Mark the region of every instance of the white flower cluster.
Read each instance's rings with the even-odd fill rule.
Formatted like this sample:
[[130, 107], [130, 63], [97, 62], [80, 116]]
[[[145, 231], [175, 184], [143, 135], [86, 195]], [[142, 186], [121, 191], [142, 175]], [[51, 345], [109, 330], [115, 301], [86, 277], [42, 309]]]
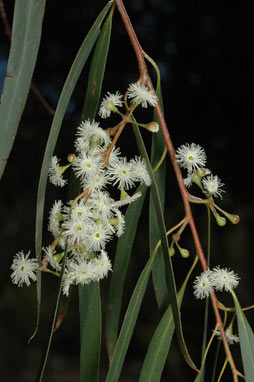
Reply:
[[[56, 274], [61, 271], [61, 262], [67, 245], [67, 258], [63, 282], [63, 293], [68, 296], [70, 286], [74, 284], [87, 284], [92, 281], [98, 281], [106, 276], [112, 270], [111, 263], [104, 249], [106, 245], [115, 235], [119, 237], [124, 233], [125, 218], [119, 207], [135, 201], [141, 194], [128, 195], [127, 191], [139, 183], [144, 183], [148, 186], [152, 183], [143, 158], [136, 156], [129, 161], [125, 157], [121, 157], [120, 149], [113, 148], [107, 162], [104, 162], [104, 154], [111, 143], [111, 137], [101, 128], [97, 122], [87, 120], [81, 123], [77, 130], [77, 137], [74, 143], [77, 155], [72, 155], [70, 164], [60, 167], [58, 158], [53, 156], [49, 172], [49, 179], [54, 185], [62, 187], [67, 181], [63, 179], [63, 173], [71, 165], [76, 178], [79, 178], [82, 189], [80, 195], [65, 206], [61, 200], [55, 202], [50, 212], [48, 228], [54, 238], [54, 245], [44, 248], [45, 255], [42, 262], [46, 267], [50, 266], [51, 272]], [[20, 286], [24, 284], [30, 285], [29, 279], [36, 281], [35, 271], [39, 266], [35, 260], [28, 259], [29, 253], [25, 256], [21, 253], [16, 255], [12, 267], [12, 281]], [[121, 192], [121, 200], [114, 200], [106, 189], [107, 186], [116, 186]]]
[[[128, 162], [126, 157], [121, 157], [120, 149], [113, 149], [109, 158], [109, 163], [105, 166], [103, 154], [111, 143], [109, 135], [101, 128], [97, 122], [87, 120], [80, 125], [77, 130], [77, 138], [75, 141], [75, 146], [77, 154], [70, 165], [64, 167], [65, 169], [71, 165], [76, 176], [80, 179], [83, 189], [89, 189], [91, 192], [104, 190], [108, 184], [117, 185], [119, 189], [129, 190], [138, 182], [144, 183], [148, 186], [152, 183], [147, 170], [145, 162], [143, 158], [137, 156]], [[58, 166], [59, 161], [55, 155], [52, 159], [49, 174], [49, 179], [51, 183], [57, 186], [63, 186], [66, 182], [60, 174], [62, 167]]]
[[[140, 84], [140, 81], [134, 84], [130, 84], [127, 91], [128, 97], [134, 104], [139, 105], [144, 108], [147, 108], [147, 105], [156, 106], [158, 100], [156, 95], [145, 86]], [[118, 112], [117, 106], [118, 107], [123, 105], [123, 100], [122, 102], [123, 95], [118, 91], [114, 94], [109, 93], [111, 92], [107, 92], [107, 94], [104, 98], [101, 104], [99, 111], [99, 116], [102, 118], [108, 118], [111, 114], [111, 112]]]
[[[225, 191], [220, 188], [224, 185], [221, 181], [217, 175], [212, 175], [210, 170], [205, 168], [207, 157], [204, 149], [200, 145], [193, 143], [190, 144], [186, 143], [185, 145], [181, 145], [177, 150], [175, 155], [176, 161], [180, 166], [187, 169], [187, 178], [184, 179], [184, 182], [187, 187], [190, 187], [193, 182], [197, 183], [204, 191], [209, 197], [215, 197], [219, 196], [222, 198], [221, 194]], [[202, 183], [200, 183], [200, 178], [201, 180]]]
[[201, 275], [196, 277], [194, 281], [194, 294], [196, 298], [201, 299], [208, 297], [210, 292], [215, 290], [218, 291], [224, 291], [228, 292], [232, 289], [236, 288], [239, 282], [239, 277], [231, 270], [226, 268], [224, 269], [218, 266], [210, 270], [201, 273]]
[[[67, 257], [65, 271], [63, 278], [63, 294], [68, 295], [71, 284], [87, 284], [92, 281], [97, 281], [106, 276], [112, 270], [111, 263], [104, 249], [107, 242], [111, 240], [114, 235], [120, 237], [124, 231], [125, 219], [119, 208], [136, 200], [142, 194], [136, 193], [131, 196], [126, 192], [138, 183], [144, 183], [149, 187], [151, 180], [144, 159], [137, 156], [129, 161], [125, 157], [121, 157], [120, 149], [110, 148], [110, 154], [105, 162], [105, 153], [111, 144], [111, 137], [94, 121], [86, 120], [80, 124], [77, 130], [77, 137], [74, 143], [77, 155], [71, 154], [67, 157], [69, 162], [66, 166], [60, 166], [58, 157], [53, 155], [49, 169], [49, 181], [56, 186], [63, 187], [68, 181], [62, 177], [65, 171], [71, 165], [75, 175], [80, 181], [83, 192], [67, 205], [60, 200], [55, 202], [50, 212], [48, 228], [54, 238], [53, 245], [43, 248], [44, 256], [41, 267], [35, 259], [29, 259], [30, 251], [26, 255], [22, 252], [15, 255], [11, 268], [13, 272], [11, 276], [13, 283], [22, 286], [23, 284], [30, 285], [30, 280], [36, 281], [36, 270], [46, 270], [58, 275], [61, 270], [63, 256], [67, 247]], [[157, 96], [145, 86], [138, 82], [130, 85], [127, 91], [127, 96], [134, 106], [133, 110], [139, 105], [145, 108], [149, 105], [156, 106]], [[102, 118], [108, 118], [112, 112], [122, 115], [117, 109], [123, 105], [123, 95], [118, 91], [114, 94], [108, 92], [102, 101], [98, 114]], [[116, 186], [121, 192], [121, 197], [119, 201], [114, 200], [106, 190], [107, 186]], [[158, 132], [159, 126], [155, 121], [142, 126], [152, 132]], [[59, 246], [61, 252], [56, 252]]]

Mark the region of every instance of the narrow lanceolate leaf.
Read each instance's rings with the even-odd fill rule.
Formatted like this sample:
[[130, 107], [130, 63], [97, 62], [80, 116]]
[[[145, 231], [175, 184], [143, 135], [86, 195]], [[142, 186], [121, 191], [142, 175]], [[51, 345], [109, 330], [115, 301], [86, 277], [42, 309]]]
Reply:
[[108, 55], [109, 46], [110, 42], [112, 25], [112, 19], [114, 8], [113, 6], [109, 15], [105, 21], [99, 38], [96, 44], [95, 50], [93, 56], [90, 68], [88, 81], [85, 99], [84, 106], [82, 112], [82, 119], [88, 119], [92, 120], [96, 118], [95, 117], [101, 93], [102, 84], [104, 76], [106, 63]]
[[[155, 259], [152, 272], [155, 294], [160, 311], [165, 311], [169, 303], [169, 299], [165, 274], [165, 267], [162, 250], [160, 246], [156, 259]], [[160, 231], [158, 226], [155, 222], [157, 221], [156, 211], [153, 198], [150, 192], [149, 217], [149, 236], [150, 254], [152, 254], [153, 250], [160, 239]], [[159, 132], [153, 134], [152, 141], [151, 160], [151, 164], [154, 170], [160, 161], [165, 147], [163, 136], [160, 129]], [[160, 200], [161, 201], [162, 211], [164, 211], [165, 189], [165, 160], [163, 162], [155, 173], [154, 175], [157, 183]], [[163, 109], [163, 104], [160, 83], [158, 80], [156, 92], [161, 106]], [[158, 119], [155, 112], [153, 120], [158, 123]]]
[[45, 195], [49, 165], [52, 157], [59, 133], [64, 116], [72, 94], [79, 77], [83, 68], [99, 34], [101, 25], [106, 14], [112, 3], [111, 0], [104, 8], [99, 15], [88, 33], [81, 46], [73, 63], [66, 80], [58, 102], [51, 128], [43, 160], [40, 177], [38, 192], [37, 203], [36, 226], [36, 245], [37, 253], [39, 253], [41, 248], [41, 237], [43, 218], [43, 214]]
[[254, 334], [242, 310], [238, 300], [234, 292], [231, 291], [234, 301], [236, 309], [238, 329], [239, 333], [240, 341], [240, 346], [244, 371], [245, 378], [246, 382], [253, 382], [254, 376]]
[[15, 2], [11, 45], [7, 68], [7, 72], [6, 76], [0, 104], [0, 178], [2, 177], [8, 158], [14, 142], [15, 137], [28, 94], [36, 60], [41, 37], [41, 32], [46, 0], [20, 0]]
[[[160, 381], [161, 375], [163, 371], [166, 360], [169, 350], [175, 328], [173, 316], [172, 311], [172, 307], [168, 306], [167, 310], [165, 311], [149, 345], [148, 349], [141, 373], [139, 380], [139, 382], [149, 382]], [[178, 301], [180, 307], [181, 305], [184, 291], [182, 288], [178, 296]]]
[[[99, 15], [88, 33], [81, 46], [73, 63], [64, 85], [63, 89], [60, 96], [52, 124], [46, 148], [42, 165], [37, 198], [36, 225], [36, 234], [35, 238], [37, 259], [40, 257], [42, 238], [42, 230], [44, 206], [46, 186], [49, 166], [52, 157], [59, 133], [63, 118], [75, 86], [90, 53], [100, 33], [100, 27], [108, 11], [112, 4], [111, 0], [103, 9]], [[64, 263], [63, 264], [62, 269], [53, 316], [53, 318], [48, 340], [42, 360], [37, 379], [38, 381], [42, 381], [42, 379], [48, 356], [52, 338], [53, 331], [55, 327], [59, 305], [61, 292], [61, 280], [64, 270]], [[37, 288], [37, 292], [38, 306], [40, 306], [41, 289], [39, 284]], [[37, 323], [39, 320], [39, 308], [38, 312]], [[66, 252], [65, 254], [64, 261], [66, 257]]]
[[61, 294], [61, 290], [62, 282], [65, 266], [67, 254], [67, 241], [66, 239], [65, 249], [60, 276], [59, 278], [57, 292], [55, 306], [53, 313], [51, 323], [51, 327], [50, 325], [48, 336], [46, 336], [47, 340], [45, 347], [44, 347], [42, 355], [41, 360], [35, 380], [35, 382], [42, 382], [47, 363], [48, 358], [52, 340], [54, 330], [56, 327], [57, 319], [57, 315], [60, 302]]
[[126, 274], [131, 254], [138, 223], [146, 193], [147, 188], [145, 185], [141, 185], [137, 190], [137, 192], [141, 192], [141, 197], [133, 203], [129, 205], [125, 215], [125, 226], [126, 226], [124, 234], [120, 237], [118, 241], [116, 254], [114, 262], [114, 266], [107, 303], [106, 324], [106, 342], [108, 355], [110, 362], [112, 359], [118, 335], [119, 320], [122, 301], [123, 291]]
[[80, 382], [95, 382], [98, 380], [99, 372], [100, 349], [101, 341], [101, 311], [100, 290], [98, 282], [93, 282], [88, 285], [79, 287], [79, 299], [80, 321], [80, 335], [81, 339], [80, 362]]
[[181, 319], [180, 318], [180, 311], [178, 306], [177, 297], [176, 287], [172, 263], [171, 258], [169, 255], [169, 250], [167, 237], [166, 232], [164, 219], [161, 205], [159, 193], [156, 181], [146, 149], [141, 135], [138, 127], [133, 125], [134, 132], [139, 150], [142, 156], [146, 160], [147, 168], [152, 180], [151, 191], [154, 202], [156, 212], [157, 222], [159, 228], [162, 248], [165, 266], [165, 271], [168, 291], [172, 309], [176, 330], [177, 338], [179, 343], [180, 349], [186, 361], [193, 369], [198, 370], [191, 358], [188, 352], [183, 335]]
[[147, 285], [149, 277], [153, 263], [156, 253], [154, 253], [149, 259], [140, 276], [137, 283], [128, 306], [122, 326], [116, 346], [110, 368], [107, 377], [106, 382], [115, 382], [119, 380], [119, 379], [123, 364], [133, 332], [143, 298]]
[[[42, 245], [42, 232], [45, 196], [48, 173], [50, 163], [54, 150], [65, 113], [73, 91], [81, 72], [94, 45], [99, 34], [101, 25], [106, 14], [111, 5], [110, 1], [100, 13], [87, 35], [82, 44], [72, 65], [66, 80], [58, 102], [51, 128], [43, 160], [40, 177], [37, 198], [36, 221], [35, 243], [36, 255], [37, 259], [39, 259]], [[38, 306], [40, 306], [41, 294], [40, 289], [41, 289], [39, 281], [37, 284], [37, 300]]]
[[[87, 286], [79, 287], [79, 294], [80, 320], [80, 332], [81, 336], [80, 353], [80, 382], [96, 382], [99, 377], [99, 368], [101, 344], [101, 307], [99, 283], [92, 283]], [[111, 11], [104, 23], [99, 37], [97, 41], [90, 67], [87, 88], [82, 116], [83, 119], [87, 119], [94, 120], [101, 94], [102, 83], [103, 81], [111, 34], [112, 19], [114, 7], [112, 7]]]
[[[151, 341], [148, 348], [139, 379], [139, 382], [153, 382], [161, 380], [161, 375], [163, 371], [170, 346], [175, 328], [171, 305], [169, 306], [163, 315], [154, 333]], [[182, 301], [188, 280], [197, 262], [198, 258], [197, 256], [178, 294], [177, 300], [180, 308]]]

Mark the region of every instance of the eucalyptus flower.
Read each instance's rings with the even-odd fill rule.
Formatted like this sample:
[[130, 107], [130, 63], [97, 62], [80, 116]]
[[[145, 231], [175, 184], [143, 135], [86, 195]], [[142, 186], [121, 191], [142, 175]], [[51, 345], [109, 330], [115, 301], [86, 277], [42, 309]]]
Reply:
[[200, 276], [198, 276], [195, 278], [193, 288], [194, 286], [194, 294], [197, 299], [202, 299], [208, 297], [211, 291], [213, 291], [213, 284], [211, 280], [211, 271], [209, 270], [202, 272]]
[[202, 167], [205, 167], [206, 161], [206, 155], [204, 150], [200, 145], [193, 143], [190, 144], [186, 143], [185, 145], [181, 145], [176, 151], [176, 156], [175, 154], [176, 162], [181, 166], [185, 168], [190, 172], [192, 172]]
[[140, 85], [139, 81], [138, 83], [129, 85], [128, 92], [128, 98], [132, 99], [132, 102], [139, 104], [144, 108], [147, 108], [147, 104], [149, 104], [154, 107], [157, 104], [158, 100], [157, 96], [144, 85]]
[[35, 272], [38, 267], [37, 260], [35, 259], [29, 259], [30, 251], [26, 254], [25, 255], [23, 251], [17, 253], [14, 257], [13, 262], [11, 266], [12, 271], [11, 278], [13, 283], [18, 285], [18, 287], [22, 287], [24, 283], [25, 284], [30, 287], [30, 279], [35, 282], [37, 278]]

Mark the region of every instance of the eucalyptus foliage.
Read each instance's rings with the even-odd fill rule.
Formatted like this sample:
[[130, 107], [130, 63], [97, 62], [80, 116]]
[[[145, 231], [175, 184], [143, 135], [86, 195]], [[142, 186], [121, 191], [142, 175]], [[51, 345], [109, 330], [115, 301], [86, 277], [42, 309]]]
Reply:
[[[120, 380], [130, 343], [137, 324], [145, 293], [152, 284], [155, 295], [153, 309], [157, 311], [159, 319], [151, 336], [139, 375], [139, 381], [161, 381], [171, 347], [177, 346], [189, 367], [193, 369], [193, 381], [222, 380], [226, 365], [231, 368], [233, 382], [244, 379], [248, 382], [254, 381], [254, 334], [235, 293], [241, 278], [230, 267], [222, 268], [210, 260], [210, 214], [220, 228], [229, 221], [237, 225], [239, 217], [224, 210], [214, 199], [224, 197], [223, 181], [215, 175], [206, 166], [208, 159], [204, 148], [197, 143], [184, 143], [175, 151], [163, 114], [163, 100], [159, 70], [155, 62], [142, 50], [122, 1], [116, 0], [105, 4], [83, 41], [66, 78], [53, 118], [41, 168], [36, 205], [35, 256], [21, 250], [15, 255], [11, 268], [11, 281], [19, 287], [29, 286], [36, 281], [37, 299], [36, 329], [30, 341], [40, 332], [41, 297], [43, 272], [49, 273], [58, 280], [55, 304], [47, 340], [35, 381], [43, 381], [54, 333], [60, 326], [68, 310], [68, 304], [74, 290], [78, 289], [80, 328], [80, 382], [98, 381], [101, 367], [102, 333], [105, 334], [108, 360], [107, 382]], [[0, 131], [1, 177], [5, 168], [26, 101], [39, 48], [45, 1], [16, 0], [13, 21], [13, 29], [7, 71], [0, 106]], [[101, 94], [104, 77], [111, 73], [107, 64], [113, 22], [116, 12], [119, 12], [137, 59], [139, 75], [124, 89], [120, 83], [117, 92]], [[56, 157], [55, 152], [58, 138], [70, 99], [84, 67], [90, 72], [84, 90], [84, 105], [80, 113], [80, 123], [73, 127], [73, 151], [66, 153], [67, 160]], [[208, 301], [211, 307], [199, 325], [201, 340], [203, 335], [201, 326], [213, 326], [213, 330], [204, 334], [203, 345], [200, 357], [190, 354], [189, 345], [192, 339], [184, 336], [183, 317], [185, 292], [190, 290], [194, 305]], [[136, 281], [129, 301], [124, 301], [124, 290], [134, 249], [135, 237], [145, 218], [142, 212], [149, 197], [149, 222], [147, 236], [147, 259]], [[175, 173], [185, 213], [174, 226], [168, 228], [165, 220], [165, 200], [168, 193], [174, 198], [166, 181], [169, 166]], [[44, 206], [48, 181], [57, 187], [68, 187], [68, 200], [57, 199], [47, 213], [48, 227], [52, 240], [46, 243], [43, 237]], [[208, 254], [203, 250], [191, 207], [208, 210]], [[137, 153], [130, 159], [122, 155], [120, 135], [124, 139], [126, 125], [131, 128], [136, 141]], [[101, 280], [106, 277], [110, 278], [105, 312], [101, 300]], [[195, 249], [185, 248], [183, 233], [188, 226], [191, 232]], [[158, 74], [155, 89], [146, 67], [147, 60]], [[230, 293], [234, 307], [225, 306], [221, 301], [221, 292]], [[106, 129], [103, 122], [113, 116], [119, 120], [116, 125]], [[240, 349], [242, 363], [235, 359], [231, 349], [232, 344]], [[110, 240], [117, 241], [116, 254], [106, 252]], [[185, 264], [181, 276], [174, 270], [174, 262]], [[215, 341], [221, 344], [219, 354], [214, 356], [212, 349]], [[212, 371], [205, 367], [208, 358], [216, 360]], [[145, 122], [148, 109], [154, 110], [151, 122]], [[151, 150], [147, 148], [144, 141], [151, 140]], [[186, 259], [193, 259], [186, 272]], [[122, 321], [121, 314], [123, 307], [127, 307]], [[177, 342], [171, 342], [175, 331]], [[197, 262], [202, 270], [197, 270]]]

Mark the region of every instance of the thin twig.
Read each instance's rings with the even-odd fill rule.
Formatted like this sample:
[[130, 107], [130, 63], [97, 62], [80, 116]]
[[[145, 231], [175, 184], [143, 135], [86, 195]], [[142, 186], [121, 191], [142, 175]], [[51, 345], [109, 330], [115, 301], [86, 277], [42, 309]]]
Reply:
[[10, 38], [11, 36], [11, 30], [10, 26], [8, 22], [7, 16], [5, 10], [4, 4], [2, 0], [0, 0], [0, 13], [4, 26], [6, 35]]
[[45, 108], [48, 112], [49, 114], [53, 116], [55, 112], [55, 109], [49, 105], [49, 104], [33, 82], [31, 82], [30, 88], [33, 92], [37, 98]]
[[[175, 160], [175, 151], [160, 105], [158, 102], [155, 108], [163, 135], [165, 144], [167, 148], [180, 190], [186, 215], [190, 226], [196, 250], [203, 270], [206, 271], [208, 266], [204, 252], [202, 248], [201, 244], [192, 213], [189, 201], [189, 195], [184, 184], [181, 171]], [[148, 73], [144, 57], [145, 54], [141, 47], [124, 6], [122, 0], [115, 0], [118, 10], [120, 14], [137, 58], [139, 68], [140, 80], [143, 80], [151, 91], [155, 92], [152, 82]], [[213, 291], [211, 294], [211, 299], [216, 320], [216, 323], [220, 330], [223, 343], [228, 361], [230, 364], [234, 380], [234, 382], [238, 382], [237, 370], [230, 350], [227, 341], [221, 317], [219, 311], [217, 297]]]

